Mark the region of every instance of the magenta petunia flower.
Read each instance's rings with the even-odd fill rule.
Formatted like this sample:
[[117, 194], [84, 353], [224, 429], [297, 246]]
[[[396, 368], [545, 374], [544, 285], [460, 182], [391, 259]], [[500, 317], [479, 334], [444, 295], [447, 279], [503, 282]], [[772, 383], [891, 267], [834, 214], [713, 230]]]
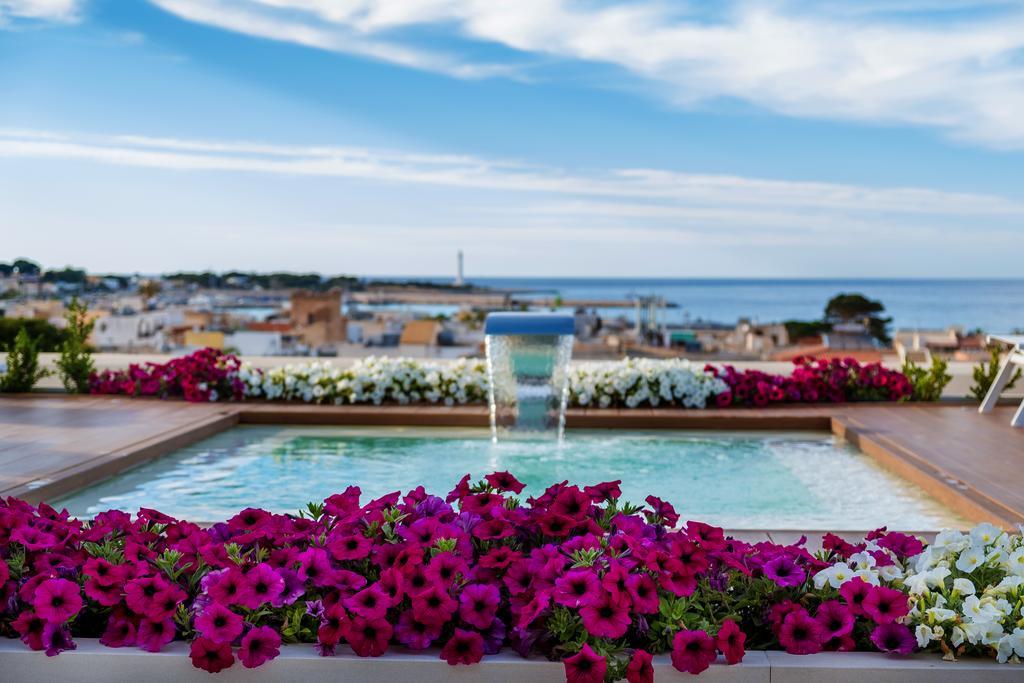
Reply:
[[478, 663], [483, 658], [483, 640], [479, 633], [456, 628], [453, 635], [448, 640], [443, 647], [440, 654], [440, 658], [445, 660], [451, 666], [462, 664], [468, 665]]
[[545, 535], [557, 538], [562, 538], [569, 535], [576, 526], [576, 521], [570, 517], [552, 512], [548, 512], [541, 517], [539, 521], [541, 529]]
[[349, 622], [349, 618], [343, 606], [339, 603], [335, 603], [324, 610], [318, 632], [318, 643], [327, 646], [333, 646], [337, 644], [345, 632], [348, 627]]
[[412, 610], [417, 620], [429, 623], [442, 624], [447, 622], [456, 610], [458, 605], [445, 588], [435, 585], [430, 585], [423, 591], [413, 596], [412, 601]]
[[765, 576], [770, 579], [778, 585], [784, 587], [793, 587], [798, 586], [803, 583], [806, 578], [806, 572], [800, 567], [796, 563], [792, 558], [787, 555], [779, 554], [764, 564], [762, 568]]
[[379, 584], [375, 583], [343, 600], [345, 607], [352, 613], [371, 619], [383, 617], [391, 603], [391, 597]]
[[462, 591], [459, 597], [459, 615], [468, 624], [482, 630], [490, 627], [500, 604], [500, 592], [496, 586], [489, 584], [478, 584], [468, 584]]
[[44, 627], [41, 636], [42, 643], [45, 654], [49, 657], [55, 656], [64, 651], [76, 649], [76, 645], [72, 639], [70, 629], [65, 625], [59, 623], [49, 622]]
[[35, 613], [45, 621], [60, 625], [79, 612], [83, 604], [79, 587], [76, 583], [61, 578], [54, 578], [43, 581], [36, 589], [32, 601]]
[[654, 679], [653, 656], [648, 652], [641, 649], [635, 649], [626, 668], [626, 677], [627, 683], [653, 683]]
[[221, 604], [214, 602], [205, 607], [195, 620], [195, 627], [198, 632], [215, 643], [231, 643], [242, 635], [244, 625], [242, 617]]
[[829, 639], [842, 637], [851, 633], [855, 623], [855, 616], [849, 607], [836, 600], [830, 600], [820, 604], [814, 617], [821, 625]]
[[128, 581], [125, 586], [125, 600], [129, 608], [139, 616], [145, 616], [150, 610], [159, 609], [153, 602], [164, 588], [168, 587], [168, 583], [159, 576], [145, 576]]
[[211, 673], [217, 673], [233, 665], [234, 661], [231, 646], [226, 643], [219, 643], [202, 636], [192, 641], [190, 648], [190, 656], [193, 666]]
[[382, 655], [387, 649], [393, 630], [388, 621], [382, 618], [368, 619], [358, 616], [351, 619], [345, 630], [345, 637], [355, 653], [361, 657], [374, 657]]
[[103, 645], [114, 648], [135, 646], [136, 642], [136, 628], [132, 621], [118, 616], [111, 616], [108, 621], [104, 632], [98, 641]]
[[434, 556], [426, 566], [424, 570], [426, 577], [431, 581], [447, 587], [460, 575], [464, 576], [468, 574], [469, 568], [465, 560], [449, 552], [443, 552]]
[[603, 683], [607, 667], [607, 663], [604, 657], [597, 654], [586, 643], [577, 654], [563, 660], [567, 683]]
[[276, 570], [267, 563], [261, 563], [251, 568], [246, 574], [238, 595], [238, 603], [250, 609], [256, 609], [262, 605], [272, 601], [279, 597], [285, 588], [284, 580]]
[[855, 615], [864, 614], [863, 606], [863, 602], [871, 591], [872, 586], [868, 583], [859, 577], [855, 577], [842, 584], [839, 590], [840, 594]]
[[211, 599], [225, 606], [239, 603], [245, 581], [244, 576], [238, 568], [232, 567], [218, 573], [217, 577], [210, 582], [207, 591]]
[[554, 601], [558, 604], [574, 608], [597, 602], [601, 597], [603, 590], [596, 572], [589, 568], [578, 568], [570, 571], [555, 581]]
[[742, 661], [745, 653], [745, 642], [746, 636], [739, 627], [733, 620], [728, 619], [724, 620], [716, 636], [716, 646], [718, 651], [722, 653], [728, 665], [733, 665]]
[[319, 587], [330, 586], [333, 576], [333, 570], [327, 552], [320, 548], [310, 547], [298, 555], [299, 569], [299, 575], [304, 581], [308, 581]]
[[335, 538], [328, 543], [327, 547], [332, 557], [340, 561], [365, 559], [369, 555], [372, 547], [372, 542], [365, 536], [360, 533], [353, 533]]
[[620, 490], [621, 479], [608, 482], [604, 482], [591, 486], [583, 486], [584, 493], [588, 495], [593, 503], [598, 504], [607, 501], [617, 500], [621, 495], [621, 488]]
[[238, 657], [245, 668], [255, 668], [277, 657], [280, 653], [281, 638], [275, 629], [268, 626], [264, 626], [251, 629], [242, 639], [238, 651]]
[[43, 642], [42, 637], [43, 631], [48, 622], [40, 617], [32, 611], [23, 611], [11, 624], [12, 628], [19, 634], [21, 640], [31, 649], [37, 651], [43, 649]]
[[486, 475], [485, 479], [491, 487], [499, 491], [505, 492], [509, 491], [516, 494], [521, 493], [526, 486], [510, 473], [506, 471], [502, 471]]
[[618, 638], [625, 634], [631, 622], [628, 600], [623, 596], [616, 596], [606, 591], [601, 591], [596, 600], [581, 607], [579, 611], [584, 627], [591, 635], [601, 638]]
[[660, 601], [655, 580], [652, 576], [646, 573], [634, 573], [627, 578], [627, 591], [632, 602], [633, 610], [640, 614], [653, 614], [658, 612]]
[[680, 671], [696, 675], [707, 669], [715, 660], [717, 656], [715, 644], [709, 635], [703, 630], [681, 630], [674, 635], [671, 657], [673, 667]]
[[148, 607], [143, 613], [146, 618], [156, 622], [172, 617], [175, 613], [179, 604], [188, 596], [181, 588], [174, 584], [164, 583], [158, 591], [150, 598]]
[[879, 650], [889, 653], [903, 655], [910, 655], [917, 645], [915, 636], [907, 626], [893, 622], [888, 622], [877, 626], [871, 633], [871, 640]]
[[153, 653], [160, 651], [164, 645], [171, 642], [175, 636], [175, 625], [173, 620], [169, 618], [161, 621], [153, 621], [144, 618], [140, 622], [137, 629], [136, 642], [140, 648]]
[[395, 636], [399, 643], [412, 650], [422, 650], [428, 648], [440, 636], [442, 628], [441, 624], [431, 624], [418, 621], [411, 610], [405, 610], [401, 615], [395, 628]]
[[879, 624], [891, 623], [909, 613], [909, 607], [907, 595], [898, 590], [882, 586], [872, 586], [861, 604], [865, 614]]
[[827, 637], [826, 633], [819, 622], [809, 616], [805, 610], [801, 609], [790, 612], [783, 620], [778, 635], [780, 643], [788, 653], [804, 655], [820, 652]]

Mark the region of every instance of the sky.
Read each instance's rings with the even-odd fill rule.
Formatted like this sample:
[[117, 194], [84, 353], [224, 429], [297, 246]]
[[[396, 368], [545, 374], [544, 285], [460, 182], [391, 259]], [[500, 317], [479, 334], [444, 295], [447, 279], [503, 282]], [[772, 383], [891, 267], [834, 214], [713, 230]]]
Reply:
[[0, 0], [0, 262], [28, 256], [50, 267], [73, 265], [99, 271], [154, 273], [185, 269], [314, 271], [366, 275], [442, 275], [454, 272], [457, 249], [464, 250], [467, 276], [833, 277], [1021, 277], [1024, 228], [1024, 2], [973, 0], [514, 0]]

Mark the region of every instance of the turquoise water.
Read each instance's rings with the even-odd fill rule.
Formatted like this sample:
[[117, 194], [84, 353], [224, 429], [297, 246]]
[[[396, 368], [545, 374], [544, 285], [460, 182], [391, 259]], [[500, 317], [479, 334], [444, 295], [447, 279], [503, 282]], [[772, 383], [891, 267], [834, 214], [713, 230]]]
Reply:
[[540, 494], [547, 485], [564, 480], [583, 485], [621, 478], [624, 499], [640, 503], [651, 493], [672, 502], [685, 519], [698, 519], [729, 528], [820, 529], [870, 529], [884, 524], [906, 530], [928, 530], [963, 524], [917, 488], [886, 471], [852, 447], [827, 435], [766, 432], [757, 433], [572, 431], [561, 444], [551, 441], [491, 442], [487, 430], [436, 428], [294, 427], [240, 426], [52, 503], [85, 517], [112, 508], [133, 511], [144, 505], [189, 520], [212, 521], [225, 519], [244, 507], [257, 506], [280, 512], [291, 512], [353, 484], [362, 487], [365, 501], [395, 490], [407, 491], [420, 485], [443, 497], [466, 472], [476, 480], [493, 471], [509, 470], [528, 486], [521, 497]]

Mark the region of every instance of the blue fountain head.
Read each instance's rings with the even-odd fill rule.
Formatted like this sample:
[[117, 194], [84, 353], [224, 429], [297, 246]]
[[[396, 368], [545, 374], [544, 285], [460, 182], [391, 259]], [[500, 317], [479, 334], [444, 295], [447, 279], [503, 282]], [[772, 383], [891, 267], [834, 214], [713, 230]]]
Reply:
[[553, 436], [560, 439], [564, 431], [565, 413], [569, 390], [569, 366], [574, 338], [574, 318], [568, 314], [501, 312], [488, 314], [485, 323], [485, 329], [492, 435], [495, 441], [512, 433]]
[[559, 336], [574, 335], [575, 329], [573, 316], [564, 314], [552, 313], [494, 312], [487, 315], [484, 329], [485, 335], [498, 336], [521, 335], [534, 336], [538, 335], [549, 336]]

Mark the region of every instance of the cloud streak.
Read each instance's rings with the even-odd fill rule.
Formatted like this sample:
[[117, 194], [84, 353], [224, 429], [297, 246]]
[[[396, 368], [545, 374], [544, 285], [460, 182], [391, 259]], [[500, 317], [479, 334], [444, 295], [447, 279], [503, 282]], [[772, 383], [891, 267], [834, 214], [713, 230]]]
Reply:
[[689, 173], [660, 169], [614, 169], [587, 173], [467, 155], [433, 154], [330, 145], [301, 146], [229, 141], [208, 141], [124, 135], [69, 135], [50, 131], [0, 130], [0, 157], [81, 161], [182, 172], [217, 172], [301, 176], [376, 183], [448, 187], [536, 197], [557, 196], [580, 199], [580, 204], [562, 203], [552, 214], [571, 212], [582, 215], [598, 212], [654, 218], [714, 218], [717, 211], [754, 210], [786, 220], [797, 216], [786, 212], [839, 212], [863, 215], [884, 214], [935, 216], [1024, 216], [1024, 203], [994, 195], [910, 187], [870, 187], [860, 185]]
[[[650, 84], [661, 95], [682, 108], [725, 98], [736, 98], [788, 116], [932, 127], [956, 138], [999, 148], [1024, 149], [1024, 10], [1019, 5], [991, 2], [870, 2], [854, 8], [833, 2], [814, 3], [782, 0], [768, 3], [737, 0], [715, 4], [715, 15], [707, 17], [707, 4], [647, 0], [627, 3], [568, 0], [346, 0], [150, 0], [180, 18], [236, 32], [468, 78], [520, 74], [543, 75], [542, 60], [554, 58], [615, 66]], [[460, 42], [494, 44], [536, 60], [534, 65], [482, 63], [457, 50]], [[419, 45], [410, 34], [423, 27], [446, 33], [454, 47], [446, 53]], [[970, 8], [987, 10], [970, 20]]]

